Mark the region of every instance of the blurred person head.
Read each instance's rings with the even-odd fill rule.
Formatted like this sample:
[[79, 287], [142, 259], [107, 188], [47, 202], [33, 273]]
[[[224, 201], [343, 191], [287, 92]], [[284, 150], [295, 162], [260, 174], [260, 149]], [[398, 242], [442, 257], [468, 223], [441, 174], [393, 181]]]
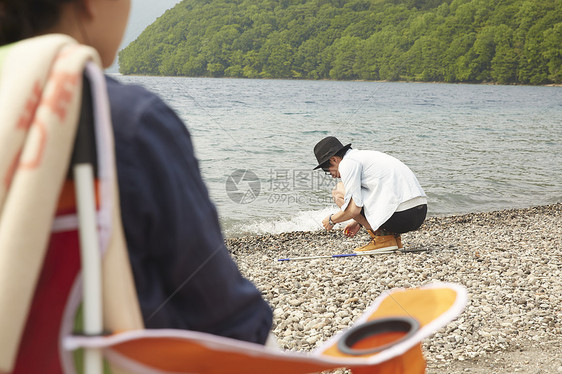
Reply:
[[0, 0], [0, 45], [8, 44], [32, 37], [52, 33], [59, 33], [71, 36], [80, 43], [93, 47], [99, 53], [104, 67], [109, 67], [113, 62], [124, 34], [132, 0]]

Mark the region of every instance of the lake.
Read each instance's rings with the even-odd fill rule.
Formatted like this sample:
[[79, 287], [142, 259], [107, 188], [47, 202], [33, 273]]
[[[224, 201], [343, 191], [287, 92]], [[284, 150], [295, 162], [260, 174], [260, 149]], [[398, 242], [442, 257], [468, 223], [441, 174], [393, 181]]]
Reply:
[[338, 208], [330, 200], [330, 191], [336, 182], [321, 172], [312, 170], [317, 164], [313, 152], [314, 145], [325, 136], [336, 135], [344, 144], [352, 143], [353, 148], [379, 150], [398, 158], [413, 170], [428, 196], [429, 216], [448, 215], [550, 204], [562, 201], [562, 87], [371, 82], [229, 79], [125, 76], [116, 75], [117, 80], [141, 85], [161, 96], [180, 116], [190, 131], [203, 176], [212, 199], [217, 207], [226, 236], [318, 230], [323, 217]]

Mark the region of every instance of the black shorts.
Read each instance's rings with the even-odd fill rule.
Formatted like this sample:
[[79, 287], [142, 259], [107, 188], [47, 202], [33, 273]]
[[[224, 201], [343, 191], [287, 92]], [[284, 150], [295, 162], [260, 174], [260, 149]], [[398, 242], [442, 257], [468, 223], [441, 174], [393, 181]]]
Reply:
[[[427, 211], [427, 205], [423, 204], [406, 210], [394, 213], [379, 229], [393, 233], [399, 234], [417, 230], [423, 223], [426, 217]], [[361, 213], [364, 217], [364, 211], [362, 208]]]

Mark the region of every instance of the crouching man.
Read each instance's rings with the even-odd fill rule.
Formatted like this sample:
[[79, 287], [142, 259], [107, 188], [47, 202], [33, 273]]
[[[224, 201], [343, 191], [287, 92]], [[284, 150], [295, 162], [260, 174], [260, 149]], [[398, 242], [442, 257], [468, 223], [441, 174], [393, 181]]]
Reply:
[[354, 250], [358, 253], [368, 253], [374, 251], [399, 249], [403, 248], [400, 234], [418, 229], [425, 220], [427, 212], [427, 198], [414, 173], [403, 163], [394, 157], [378, 151], [352, 149], [350, 143], [344, 146], [337, 138], [330, 136], [323, 139], [315, 145], [314, 150], [318, 163], [315, 169], [320, 168], [332, 177], [341, 179], [332, 193], [334, 201], [341, 210], [323, 219], [323, 226], [330, 231], [336, 223], [352, 220], [344, 229], [344, 234], [349, 237], [355, 236], [361, 227], [365, 228], [371, 237], [371, 242]]

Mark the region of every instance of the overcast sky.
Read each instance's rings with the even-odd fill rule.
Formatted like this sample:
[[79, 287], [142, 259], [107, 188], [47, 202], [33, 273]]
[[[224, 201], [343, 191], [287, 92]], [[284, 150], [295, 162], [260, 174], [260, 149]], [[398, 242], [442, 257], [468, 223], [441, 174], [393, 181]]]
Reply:
[[[166, 11], [166, 10], [172, 8], [182, 0], [132, 0], [132, 6], [128, 24], [122, 44], [120, 48], [121, 49], [125, 47], [131, 42], [135, 40], [146, 27], [152, 23]], [[117, 63], [114, 63], [114, 65], [107, 70], [110, 72], [117, 72]]]

